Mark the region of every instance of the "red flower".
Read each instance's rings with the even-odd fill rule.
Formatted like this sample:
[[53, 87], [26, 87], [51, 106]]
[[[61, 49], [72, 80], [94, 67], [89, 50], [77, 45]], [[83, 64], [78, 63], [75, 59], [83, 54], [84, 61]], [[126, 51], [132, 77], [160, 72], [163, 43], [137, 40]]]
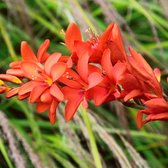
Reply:
[[87, 51], [78, 61], [77, 67], [76, 69], [78, 73], [78, 74], [73, 71], [74, 70], [69, 69], [66, 73], [66, 75], [61, 78], [60, 81], [66, 85], [68, 85], [63, 88], [63, 90], [65, 97], [68, 101], [65, 108], [65, 117], [68, 122], [73, 116], [81, 102], [86, 109], [88, 106], [88, 105], [87, 101], [92, 99], [93, 96], [90, 94], [92, 89], [98, 85], [103, 80], [102, 73], [101, 69], [93, 65], [89, 65], [88, 62], [88, 60], [89, 56]]
[[[167, 102], [162, 98], [156, 98], [149, 100], [144, 103], [147, 109], [143, 110], [139, 110], [137, 116], [138, 127], [140, 128], [145, 124], [151, 121], [160, 120], [168, 120], [168, 102]], [[148, 116], [144, 119], [143, 114], [144, 116], [144, 114]]]
[[27, 43], [28, 42], [24, 41], [21, 44], [21, 51], [22, 61], [16, 61], [11, 63], [10, 66], [11, 69], [9, 69], [7, 70], [7, 74], [9, 74], [20, 77], [24, 77], [24, 73], [21, 68], [21, 64], [23, 61], [27, 61], [35, 63], [44, 63], [49, 56], [49, 54], [45, 51], [48, 49], [50, 42], [48, 39], [44, 41], [39, 48], [37, 54], [37, 58], [36, 56], [30, 47]]
[[129, 67], [130, 65], [129, 69], [131, 73], [132, 74], [140, 81], [144, 88], [144, 89], [148, 90], [148, 94], [149, 92], [151, 93], [151, 97], [153, 97], [153, 94], [157, 95], [159, 97], [163, 97], [162, 94], [162, 89], [159, 82], [158, 81], [156, 77], [154, 72], [150, 66], [144, 59], [141, 55], [136, 52], [133, 48], [130, 48], [130, 50], [131, 56], [128, 57]]
[[[119, 61], [114, 65], [112, 64], [111, 59], [111, 53], [110, 49], [106, 49], [103, 54], [101, 62], [102, 67], [103, 71], [103, 80], [99, 85], [94, 88], [93, 97], [95, 105], [97, 105], [97, 106], [105, 102], [110, 101], [117, 99], [119, 99], [121, 95], [120, 80], [124, 78], [126, 69], [126, 64]], [[98, 92], [95, 90], [99, 90]]]
[[[22, 60], [10, 64], [11, 69], [7, 70], [7, 74], [0, 74], [0, 93], [7, 92], [6, 97], [10, 97], [18, 95], [18, 99], [23, 99], [29, 97], [29, 103], [37, 103], [36, 108], [38, 112], [43, 112], [49, 109], [49, 117], [52, 124], [56, 121], [56, 109], [59, 103], [67, 99], [67, 103], [65, 107], [65, 117], [68, 122], [72, 118], [81, 103], [87, 109], [89, 100], [93, 100], [96, 106], [109, 101], [118, 100], [124, 102], [133, 101], [142, 103], [146, 106], [146, 110], [139, 110], [137, 117], [139, 127], [150, 121], [157, 120], [168, 120], [168, 103], [163, 99], [162, 90], [160, 83], [160, 71], [157, 69], [153, 70], [140, 54], [137, 53], [134, 49], [130, 48], [130, 56], [127, 56], [124, 47], [119, 27], [115, 24], [111, 23], [103, 33], [99, 36], [97, 36], [92, 33], [90, 38], [86, 41], [82, 41], [82, 36], [78, 27], [73, 23], [69, 25], [69, 26], [66, 32], [65, 41], [67, 47], [71, 53], [71, 57], [64, 56], [60, 53], [47, 54], [47, 50], [51, 41], [47, 40], [38, 48], [37, 57], [29, 46], [25, 41], [21, 43], [21, 50]], [[9, 87], [7, 82], [18, 84], [20, 85], [16, 87]], [[143, 116], [144, 114], [148, 115], [144, 120]], [[28, 81], [22, 84], [22, 81]]]
[[32, 103], [36, 102], [37, 104], [37, 110], [38, 112], [42, 112], [48, 109], [49, 109], [49, 114], [50, 122], [53, 124], [55, 121], [56, 116], [55, 115], [55, 111], [57, 106], [59, 102], [64, 100], [64, 96], [57, 81], [64, 73], [65, 72], [67, 68], [67, 64], [63, 62], [58, 61], [61, 57], [61, 53], [54, 53], [48, 57], [44, 65], [39, 63], [37, 65], [35, 62], [23, 61], [21, 64], [21, 68], [24, 72], [24, 76], [31, 80], [30, 81], [22, 85], [19, 90], [18, 94], [19, 96], [24, 98], [30, 96], [29, 98], [29, 102]]
[[73, 23], [71, 23], [68, 27], [66, 32], [65, 41], [67, 48], [71, 51], [73, 60], [76, 64], [78, 58], [87, 50], [89, 54], [89, 62], [94, 62], [99, 63], [101, 60], [102, 55], [105, 49], [109, 48], [111, 51], [111, 58], [113, 63], [116, 63], [119, 59], [122, 63], [122, 61], [126, 60], [126, 55], [125, 51], [120, 32], [119, 27], [115, 24], [111, 23], [105, 31], [101, 36], [97, 36], [92, 34], [92, 37], [85, 42], [82, 41], [82, 37], [79, 28]]

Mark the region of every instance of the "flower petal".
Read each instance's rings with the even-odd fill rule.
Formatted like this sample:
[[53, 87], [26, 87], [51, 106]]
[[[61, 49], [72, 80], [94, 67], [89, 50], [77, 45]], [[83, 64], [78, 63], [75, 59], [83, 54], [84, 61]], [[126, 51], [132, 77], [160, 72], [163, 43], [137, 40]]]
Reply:
[[72, 68], [73, 64], [73, 62], [71, 57], [69, 57], [66, 63], [68, 68]]
[[26, 41], [22, 41], [21, 46], [21, 54], [24, 61], [30, 61], [37, 62], [37, 59], [34, 53], [30, 47], [29, 46], [27, 42]]
[[50, 93], [50, 89], [46, 89], [42, 95], [41, 94], [40, 100], [44, 103], [51, 102], [53, 98]]
[[37, 64], [30, 62], [22, 62], [21, 67], [25, 74], [25, 78], [26, 77], [32, 80], [36, 80], [39, 79], [40, 75], [39, 77], [39, 71], [41, 71], [41, 69]]
[[156, 114], [149, 114], [145, 119], [144, 121], [143, 119], [143, 124], [146, 124], [147, 122], [159, 120], [168, 120], [168, 111], [165, 112]]
[[112, 62], [111, 64], [111, 59], [110, 50], [108, 49], [106, 49], [103, 54], [102, 58], [101, 63], [103, 70], [105, 70], [106, 73], [108, 77], [112, 80], [114, 80], [114, 75], [112, 71], [113, 67]]
[[77, 71], [83, 80], [86, 82], [88, 77], [88, 65], [89, 57], [90, 57], [88, 52], [86, 52], [88, 51], [84, 52], [84, 54], [79, 57], [77, 65]]
[[114, 27], [113, 27], [111, 40], [115, 43], [118, 49], [121, 54], [120, 53], [120, 58], [118, 55], [119, 60], [124, 61], [122, 60], [126, 60], [126, 55], [123, 42], [121, 35], [121, 34], [120, 30], [117, 24], [114, 24]]
[[31, 81], [28, 82], [24, 84], [19, 88], [19, 92], [18, 93], [19, 95], [23, 95], [27, 93], [32, 91], [34, 87], [38, 86], [41, 84], [39, 82]]
[[116, 82], [118, 82], [121, 78], [122, 80], [122, 77], [126, 74], [124, 74], [126, 70], [126, 64], [124, 63], [117, 62], [114, 66], [112, 70], [112, 71], [114, 75], [113, 75]]
[[72, 68], [73, 64], [72, 57], [70, 56], [61, 56], [61, 59], [60, 57], [59, 62], [63, 62], [66, 63], [68, 68]]
[[49, 54], [46, 53], [47, 50], [50, 44], [50, 39], [49, 41], [48, 39], [44, 41], [41, 45], [38, 50], [37, 55], [38, 62], [42, 63], [45, 62], [49, 55]]
[[82, 98], [80, 97], [75, 98], [77, 99], [70, 100], [68, 101], [65, 107], [65, 117], [66, 121], [72, 120], [71, 119], [74, 115], [79, 106], [82, 101]]
[[94, 89], [93, 93], [93, 97], [94, 103], [96, 106], [100, 106], [101, 104], [105, 102], [105, 101], [109, 95], [110, 93], [107, 88], [96, 86]]
[[6, 98], [10, 98], [18, 94], [19, 88], [19, 87], [15, 88], [14, 88], [7, 92], [6, 97]]
[[142, 91], [140, 90], [134, 89], [136, 90], [133, 90], [124, 97], [124, 100], [125, 102], [132, 98], [134, 98], [140, 95], [142, 95]]
[[60, 78], [59, 77], [59, 81], [68, 86], [74, 88], [82, 88], [82, 84], [83, 82], [80, 78], [80, 77], [76, 72], [71, 69], [67, 69], [64, 75]]
[[54, 64], [56, 64], [61, 57], [61, 53], [58, 53], [56, 52], [54, 53], [48, 57], [48, 58], [45, 63], [44, 67], [45, 71], [49, 76], [51, 72], [51, 68], [52, 68]]
[[50, 89], [50, 94], [59, 100], [59, 101], [63, 101], [64, 99], [64, 95], [58, 86], [54, 83], [54, 85], [53, 83]]
[[165, 110], [166, 108], [168, 112], [168, 102], [167, 102], [162, 98], [155, 98], [150, 100], [149, 100], [144, 103], [146, 107], [147, 106], [149, 108], [155, 108], [160, 109], [160, 110], [164, 108]]
[[41, 85], [34, 87], [30, 94], [29, 101], [31, 103], [36, 102], [44, 91], [47, 89], [47, 86]]
[[67, 65], [65, 63], [59, 62], [57, 63], [53, 66], [51, 70], [51, 74], [53, 82], [60, 78], [65, 72], [67, 68]]
[[114, 23], [111, 23], [100, 37], [99, 40], [99, 44], [98, 42], [99, 47], [103, 47], [106, 42], [110, 40], [112, 34], [113, 26], [114, 28]]
[[143, 125], [142, 118], [143, 120], [143, 114], [140, 109], [137, 113], [137, 122], [138, 128], [141, 128]]
[[0, 79], [14, 83], [19, 84], [23, 83], [22, 82], [20, 79], [15, 76], [8, 74], [0, 74]]
[[[92, 43], [88, 42], [90, 41], [85, 42], [81, 41], [76, 41], [74, 42], [75, 50], [76, 54], [78, 54], [76, 56], [72, 54], [72, 58], [73, 62], [74, 60], [76, 64], [76, 60], [75, 59], [82, 57], [87, 51], [90, 55], [92, 51]], [[74, 57], [76, 57], [77, 56], [77, 58], [73, 58]]]
[[74, 46], [74, 42], [77, 41], [82, 41], [82, 37], [79, 29], [76, 24], [72, 23], [70, 24], [69, 25], [66, 31], [65, 38], [65, 43], [68, 49], [72, 52], [75, 50]]
[[137, 53], [134, 49], [130, 47], [129, 49], [131, 54], [131, 57], [128, 57], [128, 60], [130, 64], [134, 71], [138, 73], [144, 80], [144, 78], [149, 79], [153, 77], [149, 77], [154, 75], [154, 74], [152, 69], [142, 56], [142, 55]]
[[26, 93], [22, 95], [18, 95], [18, 100], [22, 100], [25, 99], [30, 96], [30, 93]]
[[10, 69], [11, 68], [20, 68], [20, 65], [22, 61], [15, 61], [9, 64]]
[[56, 109], [58, 105], [59, 102], [55, 100], [53, 100], [50, 106], [49, 113], [49, 117], [51, 125], [52, 124], [54, 124], [56, 120]]
[[66, 121], [68, 121], [72, 118], [76, 111], [83, 99], [84, 95], [84, 91], [81, 89], [75, 89], [68, 87], [63, 87], [62, 90], [65, 96], [65, 99], [68, 100], [68, 101], [65, 107], [65, 117]]
[[101, 82], [102, 82], [103, 78], [99, 73], [95, 72], [94, 72], [93, 73], [89, 75], [88, 79], [88, 83], [89, 83], [88, 89], [92, 88], [99, 84]]
[[36, 106], [36, 108], [37, 112], [42, 113], [49, 109], [50, 105], [51, 104], [47, 103], [38, 102]]
[[9, 69], [5, 72], [8, 74], [13, 75], [19, 77], [24, 77], [24, 72], [20, 69]]
[[125, 74], [123, 78], [121, 79], [119, 79], [121, 80], [117, 83], [121, 85], [125, 92], [126, 90], [127, 93], [130, 92], [135, 89], [141, 89], [139, 90], [143, 89], [143, 88], [139, 82], [135, 77], [134, 75], [129, 74]]
[[4, 93], [7, 89], [5, 86], [0, 86], [0, 94]]

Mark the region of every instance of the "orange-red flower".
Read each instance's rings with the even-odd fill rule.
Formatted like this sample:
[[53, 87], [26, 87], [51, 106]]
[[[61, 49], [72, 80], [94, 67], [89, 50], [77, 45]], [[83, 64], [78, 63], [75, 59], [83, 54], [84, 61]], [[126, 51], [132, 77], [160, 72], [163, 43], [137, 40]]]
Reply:
[[42, 112], [48, 109], [49, 109], [49, 114], [50, 120], [52, 124], [55, 122], [55, 111], [57, 106], [59, 102], [64, 100], [64, 96], [59, 85], [57, 81], [65, 72], [67, 68], [67, 64], [63, 62], [58, 61], [61, 57], [61, 53], [54, 53], [48, 57], [44, 65], [39, 63], [37, 65], [35, 62], [23, 61], [21, 64], [21, 68], [24, 72], [24, 76], [28, 78], [30, 81], [22, 85], [19, 90], [18, 95], [24, 97], [29, 96], [29, 102], [32, 103], [36, 102], [37, 103], [37, 110], [38, 112]]
[[[86, 109], [88, 106], [88, 101], [93, 101], [96, 105], [115, 100], [119, 100], [123, 102], [134, 101], [142, 104], [147, 108], [143, 110], [139, 110], [137, 117], [139, 127], [150, 121], [159, 120], [168, 120], [168, 103], [164, 100], [160, 83], [160, 77], [161, 75], [159, 69], [153, 70], [140, 54], [139, 54], [132, 48], [130, 48], [130, 55], [128, 56], [125, 51], [119, 27], [112, 22], [100, 36], [97, 36], [92, 33], [90, 38], [86, 41], [83, 41], [81, 33], [78, 27], [73, 23], [71, 23], [66, 31], [65, 40], [66, 47], [71, 51], [71, 56], [69, 57], [56, 52], [52, 54], [48, 54], [47, 52], [50, 42], [49, 40], [45, 40], [38, 50], [36, 55], [24, 40], [21, 44], [21, 49], [22, 61], [11, 62], [9, 71], [8, 69], [6, 74], [0, 74], [0, 93], [6, 92], [6, 97], [10, 97], [18, 95], [18, 99], [30, 98], [28, 102], [37, 104], [36, 108], [38, 112], [42, 112], [49, 110], [50, 123], [54, 124], [56, 117], [56, 109], [59, 103], [67, 99], [67, 102], [65, 108], [65, 118], [68, 122], [72, 118], [81, 103]], [[16, 87], [8, 87], [7, 82], [15, 83]], [[144, 119], [143, 114], [148, 116]]]
[[49, 56], [49, 54], [47, 52], [48, 47], [49, 47], [50, 42], [48, 39], [44, 41], [39, 48], [37, 54], [37, 58], [36, 56], [26, 41], [23, 41], [21, 44], [21, 53], [22, 59], [21, 61], [17, 61], [10, 63], [10, 69], [7, 70], [7, 74], [9, 74], [20, 77], [24, 77], [24, 73], [21, 68], [21, 64], [23, 61], [27, 61], [35, 63], [44, 63]]
[[79, 28], [73, 23], [71, 23], [68, 27], [66, 32], [65, 41], [67, 48], [71, 51], [73, 60], [76, 64], [78, 58], [87, 50], [87, 51], [89, 54], [89, 62], [93, 62], [98, 63], [101, 61], [101, 58], [105, 49], [109, 48], [111, 51], [111, 58], [113, 63], [117, 63], [115, 62], [119, 61], [124, 62], [122, 61], [126, 60], [126, 55], [119, 28], [116, 24], [112, 23], [111, 23], [101, 36], [97, 36], [92, 33], [92, 37], [85, 42], [82, 41], [82, 37]]
[[138, 54], [133, 48], [130, 48], [130, 50], [131, 56], [128, 57], [129, 67], [130, 72], [138, 79], [143, 86], [143, 89], [146, 89], [147, 93], [146, 95], [149, 97], [153, 97], [155, 95], [159, 97], [163, 97], [162, 94], [162, 89], [159, 82], [156, 77], [155, 73], [154, 72], [150, 66], [144, 59], [141, 55], [142, 54]]
[[[108, 102], [110, 100], [114, 100], [120, 97], [121, 89], [120, 87], [121, 85], [120, 81], [125, 77], [126, 73], [126, 63], [122, 63], [119, 59], [113, 66], [111, 58], [111, 51], [110, 49], [106, 49], [103, 54], [102, 57], [101, 61], [101, 65], [103, 70], [104, 76], [104, 80], [102, 84], [100, 86], [102, 91], [103, 87], [102, 86], [104, 85], [108, 91], [108, 92], [104, 90], [106, 94], [107, 95], [100, 95], [102, 99], [103, 100], [104, 98], [108, 98]], [[97, 104], [96, 102], [94, 103], [98, 105], [100, 104], [104, 101], [101, 102], [99, 98], [99, 102], [97, 98]], [[95, 94], [98, 98], [100, 96], [96, 94]], [[112, 98], [111, 99], [109, 98], [108, 97], [108, 96]]]
[[101, 69], [93, 65], [89, 65], [88, 62], [88, 57], [89, 57], [88, 53], [85, 53], [79, 60], [77, 66], [76, 71], [77, 69], [78, 74], [72, 70], [71, 69], [67, 70], [66, 74], [59, 80], [66, 85], [68, 85], [63, 88], [63, 90], [65, 97], [68, 101], [65, 108], [65, 117], [68, 122], [71, 118], [72, 118], [81, 102], [86, 109], [88, 107], [88, 103], [87, 101], [92, 99], [93, 96], [90, 94], [92, 89], [98, 85], [103, 80], [102, 73]]
[[[140, 128], [145, 124], [151, 121], [160, 120], [168, 120], [168, 102], [167, 102], [162, 98], [154, 98], [150, 100], [149, 100], [144, 103], [146, 108], [145, 110], [139, 110], [137, 116], [138, 127]], [[148, 116], [144, 119], [144, 115]]]

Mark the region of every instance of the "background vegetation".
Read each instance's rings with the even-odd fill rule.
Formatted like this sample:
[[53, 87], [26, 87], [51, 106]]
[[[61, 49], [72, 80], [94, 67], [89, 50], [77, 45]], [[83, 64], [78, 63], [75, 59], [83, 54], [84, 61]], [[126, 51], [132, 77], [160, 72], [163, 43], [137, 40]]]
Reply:
[[[50, 125], [47, 115], [47, 113], [41, 114], [36, 113], [34, 105], [29, 105], [27, 101], [18, 101], [16, 97], [7, 101], [2, 94], [0, 100], [0, 168], [94, 168], [128, 168], [132, 167], [137, 168], [145, 168], [149, 167], [156, 168], [164, 168], [168, 167], [168, 124], [165, 122], [155, 122], [147, 124], [141, 130], [137, 129], [136, 120], [136, 108], [128, 108], [117, 102], [108, 103], [100, 107], [95, 107], [91, 103], [87, 113], [79, 109], [73, 120], [68, 123], [63, 119], [64, 105], [60, 105], [57, 111], [57, 121], [54, 126]], [[20, 43], [24, 40], [28, 41], [32, 48], [36, 51], [39, 45], [48, 37], [51, 41], [50, 52], [55, 51], [60, 51], [65, 54], [69, 54], [62, 43], [64, 40], [64, 33], [69, 23], [74, 22], [78, 23], [86, 40], [87, 36], [86, 30], [89, 26], [96, 34], [100, 34], [107, 26], [111, 22], [115, 22], [119, 24], [123, 35], [126, 48], [130, 45], [136, 48], [148, 61], [152, 67], [159, 67], [162, 72], [162, 81], [165, 93], [168, 93], [168, 86], [165, 79], [168, 72], [168, 8], [168, 0], [81, 0], [0, 0], [0, 70], [3, 74], [11, 61], [20, 59]]]

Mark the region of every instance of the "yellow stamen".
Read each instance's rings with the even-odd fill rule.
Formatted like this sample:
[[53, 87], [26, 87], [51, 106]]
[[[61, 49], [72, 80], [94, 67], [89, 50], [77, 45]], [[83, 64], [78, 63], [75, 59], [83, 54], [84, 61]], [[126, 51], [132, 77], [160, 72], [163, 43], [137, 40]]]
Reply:
[[51, 86], [53, 82], [51, 78], [48, 78], [44, 81], [50, 86]]
[[0, 86], [4, 85], [4, 83], [1, 79], [0, 82]]
[[23, 83], [22, 82], [19, 78], [13, 78], [11, 81], [14, 83], [19, 84]]

